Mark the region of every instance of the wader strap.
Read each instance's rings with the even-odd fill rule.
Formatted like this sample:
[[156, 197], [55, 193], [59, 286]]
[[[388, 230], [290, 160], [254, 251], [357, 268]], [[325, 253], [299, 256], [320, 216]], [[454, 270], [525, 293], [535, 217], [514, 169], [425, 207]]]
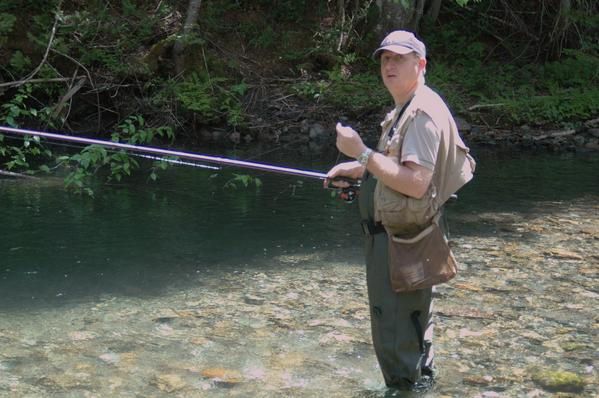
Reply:
[[421, 354], [424, 354], [425, 352], [424, 338], [424, 334], [421, 326], [419, 321], [420, 311], [414, 311], [410, 316], [413, 323], [413, 325], [415, 329], [419, 343]]
[[447, 221], [446, 212], [444, 211], [444, 207], [448, 204], [450, 204], [456, 201], [457, 201], [457, 195], [453, 193], [450, 197], [440, 209], [439, 211], [442, 212], [441, 222], [439, 225], [447, 240], [451, 239], [450, 233], [449, 224]]
[[367, 235], [373, 235], [386, 232], [386, 231], [382, 224], [380, 223], [374, 223], [373, 221], [369, 220], [362, 220], [361, 222], [361, 226], [364, 234]]

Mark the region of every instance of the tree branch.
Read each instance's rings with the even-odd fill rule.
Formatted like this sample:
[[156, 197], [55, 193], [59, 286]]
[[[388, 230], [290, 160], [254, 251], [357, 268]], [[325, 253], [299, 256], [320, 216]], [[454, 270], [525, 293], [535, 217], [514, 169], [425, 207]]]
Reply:
[[[72, 80], [72, 78], [64, 77], [62, 78], [46, 78], [44, 79], [40, 78], [36, 79], [22, 80], [10, 82], [0, 84], [0, 88], [5, 87], [19, 86], [26, 83], [47, 83], [64, 82], [68, 82]], [[77, 79], [81, 78], [85, 79], [85, 76], [78, 76]]]
[[38, 179], [35, 177], [31, 176], [20, 173], [17, 173], [0, 169], [0, 175], [4, 176], [20, 178], [29, 179]]
[[28, 82], [40, 71], [42, 67], [46, 62], [55, 36], [59, 18], [57, 14], [56, 14], [50, 37], [43, 57], [41, 61], [38, 65], [28, 76], [21, 80], [17, 86], [19, 86]]

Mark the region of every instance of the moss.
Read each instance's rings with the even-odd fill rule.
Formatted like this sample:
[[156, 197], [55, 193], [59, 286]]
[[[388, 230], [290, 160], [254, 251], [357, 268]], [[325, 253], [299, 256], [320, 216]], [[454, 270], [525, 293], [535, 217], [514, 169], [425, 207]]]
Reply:
[[171, 49], [175, 40], [175, 36], [172, 35], [152, 45], [148, 52], [144, 55], [140, 61], [148, 67], [151, 72], [156, 72], [162, 59], [168, 57], [168, 53]]
[[590, 347], [586, 344], [577, 342], [564, 342], [560, 344], [560, 345], [563, 350], [568, 352], [575, 351], [582, 351], [587, 349]]
[[584, 389], [585, 383], [582, 377], [574, 373], [566, 371], [556, 370], [558, 371], [542, 370], [537, 370], [533, 376], [533, 381], [540, 385], [548, 391], [559, 392], [580, 392]]

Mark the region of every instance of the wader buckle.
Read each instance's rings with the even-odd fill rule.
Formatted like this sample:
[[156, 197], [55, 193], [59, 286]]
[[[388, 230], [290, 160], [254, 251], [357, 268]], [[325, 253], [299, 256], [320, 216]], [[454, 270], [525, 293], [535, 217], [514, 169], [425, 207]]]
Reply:
[[370, 220], [362, 220], [361, 222], [361, 226], [364, 234], [369, 235], [373, 235], [385, 232], [385, 230], [382, 224], [380, 223], [375, 223]]

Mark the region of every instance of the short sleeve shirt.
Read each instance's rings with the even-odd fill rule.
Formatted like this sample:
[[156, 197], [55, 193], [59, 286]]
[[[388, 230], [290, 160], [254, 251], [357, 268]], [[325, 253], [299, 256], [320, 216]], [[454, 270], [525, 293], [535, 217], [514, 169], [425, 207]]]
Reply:
[[402, 146], [401, 163], [409, 161], [415, 163], [428, 169], [434, 171], [440, 140], [440, 135], [437, 127], [431, 117], [427, 114], [423, 112], [418, 112], [407, 130]]

